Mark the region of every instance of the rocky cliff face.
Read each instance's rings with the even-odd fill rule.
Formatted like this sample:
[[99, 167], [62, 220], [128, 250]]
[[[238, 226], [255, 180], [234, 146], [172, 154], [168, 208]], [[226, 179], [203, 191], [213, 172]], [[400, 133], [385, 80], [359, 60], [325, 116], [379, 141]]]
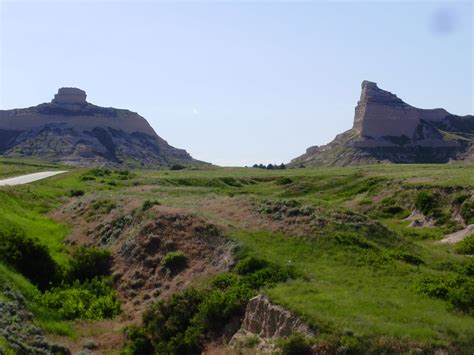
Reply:
[[256, 340], [255, 349], [259, 353], [263, 353], [267, 354], [274, 353], [280, 353], [275, 345], [275, 340], [288, 337], [294, 334], [298, 333], [306, 337], [314, 337], [315, 333], [301, 319], [284, 308], [278, 305], [273, 304], [266, 295], [259, 295], [249, 300], [247, 305], [243, 322], [240, 329], [234, 334], [229, 343], [230, 346], [238, 349], [250, 339]]
[[407, 104], [395, 95], [379, 88], [375, 82], [363, 81], [360, 99], [355, 109], [354, 122], [352, 129], [337, 136], [334, 141], [325, 146], [309, 148], [303, 155], [293, 160], [290, 164], [294, 166], [303, 165], [344, 165], [373, 163], [381, 161], [399, 163], [444, 163], [453, 160], [463, 160], [474, 161], [474, 116], [454, 116], [442, 108], [432, 109], [420, 109]]
[[0, 110], [0, 154], [9, 157], [32, 157], [63, 162], [74, 165], [123, 165], [133, 167], [154, 167], [170, 165], [175, 163], [186, 164], [196, 164], [203, 163], [193, 159], [185, 150], [176, 149], [160, 138], [145, 119], [136, 113], [126, 110], [96, 106], [86, 101], [86, 92], [76, 88], [61, 88], [51, 102], [24, 109]]

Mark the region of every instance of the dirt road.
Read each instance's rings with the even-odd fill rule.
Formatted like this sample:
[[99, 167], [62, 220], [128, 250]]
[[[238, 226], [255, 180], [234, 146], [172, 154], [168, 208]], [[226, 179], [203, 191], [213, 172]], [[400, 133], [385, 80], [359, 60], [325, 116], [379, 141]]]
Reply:
[[44, 171], [46, 172], [41, 172], [24, 175], [6, 179], [0, 180], [0, 186], [11, 186], [25, 184], [44, 179], [53, 176], [67, 172], [65, 171]]

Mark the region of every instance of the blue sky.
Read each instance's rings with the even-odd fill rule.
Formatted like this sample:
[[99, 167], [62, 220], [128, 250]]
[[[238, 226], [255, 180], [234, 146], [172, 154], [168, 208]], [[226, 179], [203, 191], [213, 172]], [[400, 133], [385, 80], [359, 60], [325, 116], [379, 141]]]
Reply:
[[72, 2], [10, 1], [0, 0], [0, 109], [26, 107], [49, 101], [60, 86], [74, 86], [87, 90], [89, 102], [99, 105], [130, 109], [147, 118], [158, 134], [174, 146], [186, 149], [196, 158], [222, 165], [250, 165], [257, 162], [270, 163], [286, 162], [304, 152], [308, 146], [325, 144], [352, 125], [354, 108], [359, 97], [361, 80], [375, 80], [380, 87], [393, 92], [412, 105], [425, 108], [443, 107], [455, 114], [473, 114], [473, 6], [471, 1], [419, 2], [391, 1], [234, 2], [76, 1]]

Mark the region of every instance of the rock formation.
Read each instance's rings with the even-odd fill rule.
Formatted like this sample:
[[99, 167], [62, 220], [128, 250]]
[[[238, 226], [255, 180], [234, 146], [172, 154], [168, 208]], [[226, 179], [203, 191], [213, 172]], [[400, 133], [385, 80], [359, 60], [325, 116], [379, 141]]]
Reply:
[[268, 297], [264, 295], [258, 295], [249, 300], [241, 327], [233, 336], [229, 343], [230, 346], [237, 347], [242, 343], [245, 343], [248, 338], [257, 337], [258, 343], [255, 349], [260, 353], [274, 353], [276, 349], [274, 341], [280, 338], [285, 338], [293, 334], [298, 333], [307, 337], [314, 337], [315, 333], [298, 317], [279, 305], [272, 304]]
[[280, 306], [272, 304], [267, 296], [259, 295], [249, 300], [247, 305], [245, 314], [241, 329], [259, 336], [263, 338], [278, 338], [290, 336], [294, 333], [300, 333], [309, 336], [314, 336], [313, 331], [299, 318], [287, 310]]
[[474, 161], [474, 116], [454, 116], [442, 108], [432, 109], [420, 109], [409, 105], [393, 94], [379, 88], [375, 82], [363, 81], [360, 99], [355, 109], [354, 122], [352, 129], [337, 136], [334, 141], [325, 146], [309, 148], [303, 155], [293, 160], [290, 164], [294, 166], [305, 165], [343, 165], [373, 163], [381, 161], [399, 163], [444, 163], [453, 160], [463, 160]]
[[60, 88], [51, 102], [24, 109], [0, 110], [0, 154], [9, 157], [33, 157], [76, 165], [119, 165], [149, 168], [174, 164], [198, 164], [203, 163], [193, 159], [185, 150], [176, 149], [160, 138], [145, 119], [136, 113], [122, 109], [99, 107], [86, 101], [86, 92], [76, 88]]

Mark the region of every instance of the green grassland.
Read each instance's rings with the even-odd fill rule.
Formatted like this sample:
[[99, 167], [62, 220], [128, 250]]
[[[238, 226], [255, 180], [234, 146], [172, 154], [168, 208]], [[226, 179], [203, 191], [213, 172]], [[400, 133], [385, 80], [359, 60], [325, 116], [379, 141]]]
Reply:
[[[377, 352], [389, 349], [422, 348], [429, 352], [439, 348], [447, 349], [451, 353], [470, 353], [474, 345], [474, 322], [472, 304], [472, 256], [457, 253], [454, 246], [436, 243], [446, 234], [463, 228], [452, 216], [462, 205], [461, 195], [473, 196], [474, 190], [474, 166], [460, 165], [381, 165], [358, 167], [270, 170], [247, 168], [220, 168], [121, 172], [117, 171], [105, 172], [95, 169], [72, 169], [66, 174], [22, 186], [0, 188], [0, 230], [19, 229], [47, 246], [54, 260], [61, 265], [67, 264], [71, 251], [62, 243], [71, 227], [49, 218], [47, 214], [74, 198], [71, 192], [79, 190], [97, 199], [107, 199], [119, 204], [126, 198], [158, 201], [163, 205], [184, 209], [225, 227], [226, 236], [238, 244], [235, 257], [254, 256], [282, 266], [293, 265], [299, 277], [261, 289], [276, 303], [281, 304], [299, 315], [318, 331], [320, 341], [339, 342], [346, 350], [363, 353], [365, 348]], [[50, 332], [73, 335], [68, 323], [35, 303], [37, 290], [29, 281], [4, 264], [0, 262], [0, 284], [7, 284], [24, 294], [39, 323]], [[291, 228], [277, 231], [250, 223], [237, 223], [216, 209], [206, 208], [206, 204], [216, 201], [234, 202], [251, 206], [259, 216], [285, 224], [289, 217], [300, 217], [304, 227], [316, 222], [303, 233], [293, 233]], [[439, 280], [462, 280], [463, 302], [420, 291], [420, 285], [428, 278]], [[430, 212], [436, 221], [434, 226], [419, 228], [408, 227], [408, 222], [402, 220], [415, 209], [420, 192], [426, 192], [431, 198]], [[12, 162], [3, 160], [0, 164], [0, 177], [42, 170], [52, 170], [40, 164]]]
[[14, 159], [0, 158], [0, 178], [6, 178], [11, 176], [15, 176], [28, 173], [32, 173], [40, 171], [52, 170], [59, 169], [61, 165], [59, 164], [37, 160], [31, 159]]

